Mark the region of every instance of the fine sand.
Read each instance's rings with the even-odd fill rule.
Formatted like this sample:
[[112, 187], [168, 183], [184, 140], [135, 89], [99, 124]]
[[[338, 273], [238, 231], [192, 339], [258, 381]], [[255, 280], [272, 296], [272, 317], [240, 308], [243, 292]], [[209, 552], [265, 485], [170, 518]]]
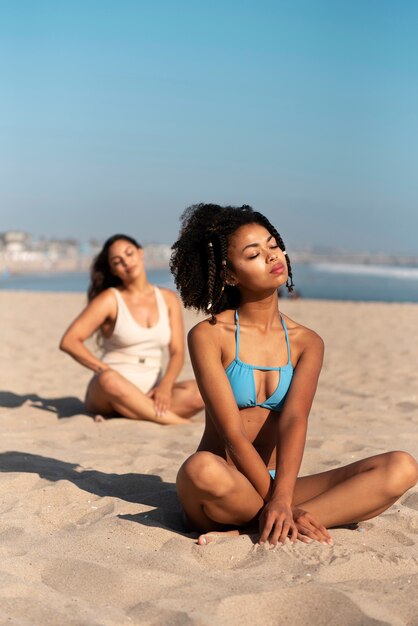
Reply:
[[[183, 460], [194, 451], [204, 426], [202, 413], [188, 425], [165, 427], [121, 418], [96, 423], [84, 413], [82, 399], [90, 373], [57, 350], [60, 335], [85, 302], [80, 294], [0, 293], [0, 324], [2, 331], [2, 357], [0, 363], [0, 418], [1, 428], [0, 475], [1, 510], [0, 525], [0, 624], [72, 626], [124, 625], [275, 625], [352, 626], [385, 624], [418, 625], [418, 491], [417, 487], [379, 518], [361, 524], [357, 530], [333, 529], [334, 546], [296, 544], [272, 549], [255, 544], [255, 537], [224, 538], [203, 548], [196, 545], [195, 536], [184, 531], [175, 492], [176, 471]], [[326, 342], [325, 363], [311, 417], [302, 474], [320, 471], [391, 449], [404, 449], [418, 457], [418, 305], [300, 301], [282, 301], [283, 311], [316, 330]], [[189, 329], [198, 318], [186, 312], [186, 325]], [[192, 376], [188, 358], [181, 377]]]

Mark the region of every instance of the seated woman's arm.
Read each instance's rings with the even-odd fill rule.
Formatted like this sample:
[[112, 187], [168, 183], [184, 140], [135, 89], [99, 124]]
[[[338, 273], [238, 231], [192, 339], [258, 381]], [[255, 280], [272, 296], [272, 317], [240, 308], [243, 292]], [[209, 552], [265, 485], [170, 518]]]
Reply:
[[169, 346], [169, 357], [166, 369], [159, 383], [148, 395], [153, 398], [155, 407], [157, 414], [163, 414], [171, 408], [171, 396], [173, 386], [184, 364], [184, 329], [182, 312], [179, 300], [175, 293], [169, 290], [164, 290], [163, 296], [167, 304], [170, 326], [171, 336]]
[[221, 360], [221, 350], [217, 328], [206, 321], [200, 323], [191, 330], [188, 336], [190, 355], [198, 386], [208, 412], [213, 421], [228, 454], [238, 470], [243, 473], [264, 500], [268, 499], [271, 482], [270, 476], [262, 459], [248, 438], [233, 394]]
[[291, 386], [278, 422], [276, 456], [277, 460], [276, 469], [276, 477], [272, 497], [283, 499], [291, 503], [294, 489], [301, 463], [305, 446], [308, 418], [316, 390], [323, 359], [324, 348], [322, 339], [315, 332], [304, 330], [308, 335], [307, 344], [299, 358], [294, 374]]
[[114, 297], [108, 289], [95, 297], [73, 322], [65, 332], [59, 344], [59, 348], [71, 356], [82, 365], [98, 373], [110, 367], [98, 359], [83, 343], [90, 337], [110, 318], [115, 318], [117, 305]]
[[182, 312], [179, 300], [176, 293], [165, 289], [164, 293], [168, 307], [171, 335], [169, 347], [169, 358], [166, 369], [161, 381], [171, 386], [174, 384], [184, 364], [184, 328]]
[[292, 516], [291, 511], [295, 485], [302, 460], [306, 439], [308, 417], [316, 390], [323, 359], [324, 348], [322, 339], [315, 333], [307, 329], [303, 329], [305, 345], [296, 365], [291, 385], [282, 411], [278, 420], [276, 450], [276, 475], [269, 500], [260, 519], [260, 543], [267, 539], [275, 526], [275, 542], [279, 537], [283, 543], [287, 535], [290, 524], [292, 527], [292, 541], [296, 540], [297, 531], [291, 520]]

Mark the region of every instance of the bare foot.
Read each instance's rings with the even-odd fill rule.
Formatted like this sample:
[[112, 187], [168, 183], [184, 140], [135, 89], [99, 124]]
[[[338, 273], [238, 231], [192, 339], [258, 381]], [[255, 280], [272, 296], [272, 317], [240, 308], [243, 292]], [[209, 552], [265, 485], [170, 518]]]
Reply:
[[214, 531], [203, 534], [199, 536], [197, 541], [198, 545], [206, 545], [215, 541], [220, 537], [228, 536], [232, 537], [233, 536], [238, 536], [241, 534], [237, 528], [233, 530], [225, 531]]

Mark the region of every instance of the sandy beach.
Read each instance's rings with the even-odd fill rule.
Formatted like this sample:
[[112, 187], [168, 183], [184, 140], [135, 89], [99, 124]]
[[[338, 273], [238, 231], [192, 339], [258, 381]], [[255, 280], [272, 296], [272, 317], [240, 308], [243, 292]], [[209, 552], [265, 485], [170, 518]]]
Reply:
[[[96, 423], [84, 413], [82, 401], [90, 373], [57, 349], [62, 332], [86, 302], [82, 294], [0, 292], [0, 326], [2, 330], [2, 358], [0, 362], [0, 410], [1, 430], [0, 473], [1, 512], [0, 523], [0, 624], [56, 626], [194, 625], [198, 626], [299, 625], [327, 626], [418, 625], [418, 487], [378, 518], [361, 524], [357, 530], [333, 529], [334, 546], [295, 544], [271, 549], [256, 544], [256, 537], [224, 538], [203, 548], [196, 545], [195, 536], [184, 532], [175, 491], [175, 475], [180, 464], [197, 446], [203, 427], [202, 413], [188, 425], [166, 427], [124, 419]], [[332, 302], [299, 300], [280, 302], [284, 312], [317, 331], [326, 341], [325, 363], [311, 417], [302, 474], [320, 471], [391, 449], [403, 449], [418, 457], [418, 305]], [[181, 378], [191, 378], [192, 372], [188, 357]], [[187, 311], [185, 327], [190, 328], [198, 319]]]

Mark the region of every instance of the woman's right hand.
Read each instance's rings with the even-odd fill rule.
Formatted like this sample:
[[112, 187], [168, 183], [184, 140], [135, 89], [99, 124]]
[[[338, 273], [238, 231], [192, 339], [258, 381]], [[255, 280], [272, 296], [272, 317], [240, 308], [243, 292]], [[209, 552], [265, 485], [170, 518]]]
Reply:
[[259, 543], [263, 544], [267, 539], [271, 545], [277, 545], [278, 541], [283, 545], [288, 537], [293, 544], [296, 540], [298, 535], [298, 530], [294, 520], [291, 506], [281, 501], [270, 500], [265, 506], [260, 516], [259, 520], [260, 536]]

